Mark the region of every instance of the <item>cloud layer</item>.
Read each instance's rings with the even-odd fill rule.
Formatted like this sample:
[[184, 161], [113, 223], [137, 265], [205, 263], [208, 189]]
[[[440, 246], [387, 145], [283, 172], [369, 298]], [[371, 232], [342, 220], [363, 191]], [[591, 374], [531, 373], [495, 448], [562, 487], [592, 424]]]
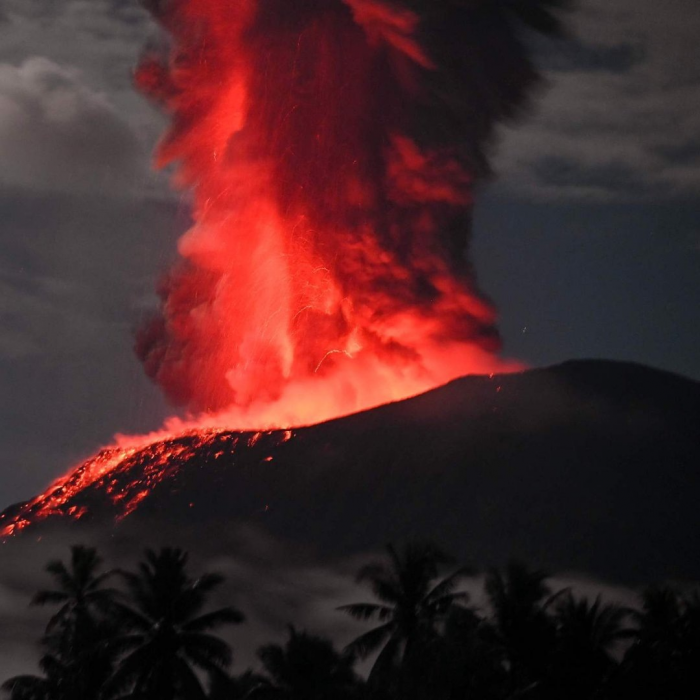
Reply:
[[106, 96], [81, 84], [79, 73], [41, 57], [32, 57], [17, 66], [0, 63], [0, 150], [3, 154], [3, 167], [0, 173], [0, 186], [19, 186], [37, 190], [122, 193], [130, 191], [147, 173], [145, 160], [139, 141], [128, 124], [118, 115]]
[[496, 165], [505, 189], [524, 197], [540, 199], [580, 199], [606, 201], [627, 201], [648, 198], [683, 198], [700, 194], [700, 50], [696, 39], [700, 30], [700, 19], [695, 0], [671, 0], [662, 7], [650, 0], [623, 0], [613, 3], [602, 0], [586, 0], [571, 16], [572, 37], [564, 44], [540, 45], [541, 60], [548, 68], [549, 90], [538, 104], [534, 119], [527, 124], [503, 130]]

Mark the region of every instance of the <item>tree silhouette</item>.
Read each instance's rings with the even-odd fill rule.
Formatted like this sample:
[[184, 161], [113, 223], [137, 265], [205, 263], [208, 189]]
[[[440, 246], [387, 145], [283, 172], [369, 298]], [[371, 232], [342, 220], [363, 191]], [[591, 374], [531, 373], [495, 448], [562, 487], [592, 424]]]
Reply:
[[625, 700], [640, 697], [672, 697], [676, 700], [688, 700], [699, 697], [700, 687], [697, 670], [700, 666], [700, 601], [696, 593], [689, 597], [683, 597], [669, 585], [649, 587], [642, 593], [642, 609], [631, 613], [636, 624], [635, 641], [626, 653], [615, 686], [619, 696]]
[[556, 614], [557, 640], [550, 671], [550, 684], [555, 696], [565, 696], [573, 700], [584, 700], [592, 697], [603, 685], [617, 665], [610, 653], [619, 642], [630, 637], [634, 633], [623, 625], [631, 611], [616, 604], [603, 604], [599, 596], [592, 604], [587, 599], [577, 599], [568, 591], [557, 605]]
[[54, 580], [55, 588], [39, 591], [32, 600], [33, 605], [60, 605], [47, 625], [42, 644], [47, 650], [40, 661], [40, 667], [45, 674], [44, 678], [28, 675], [11, 678], [2, 685], [3, 689], [11, 691], [11, 697], [16, 700], [37, 697], [55, 699], [83, 697], [98, 698], [102, 687], [113, 670], [114, 655], [109, 643], [113, 630], [109, 615], [116, 605], [117, 591], [104, 585], [113, 572], [100, 572], [102, 561], [94, 548], [77, 545], [71, 548], [71, 556], [69, 565], [60, 560], [51, 560], [45, 568]]
[[59, 625], [80, 625], [91, 621], [109, 611], [115, 600], [117, 593], [114, 588], [105, 588], [103, 584], [115, 573], [111, 571], [98, 573], [103, 561], [94, 548], [77, 545], [71, 547], [71, 559], [69, 568], [60, 560], [53, 560], [47, 564], [46, 571], [52, 575], [56, 583], [57, 588], [36, 592], [31, 604], [38, 605], [52, 604], [61, 606], [57, 613], [51, 618], [47, 626], [49, 632]]
[[[378, 620], [381, 624], [353, 641], [346, 648], [346, 652], [364, 658], [381, 648], [369, 677], [370, 686], [380, 682], [387, 683], [391, 672], [402, 666], [413, 673], [419, 667], [411, 664], [420, 656], [420, 649], [435, 638], [437, 627], [454, 607], [467, 601], [467, 593], [455, 591], [459, 579], [472, 572], [464, 566], [437, 583], [438, 567], [451, 561], [450, 557], [432, 544], [409, 544], [400, 553], [391, 545], [387, 546], [388, 562], [371, 562], [360, 570], [357, 577], [358, 582], [368, 581], [379, 603], [361, 603], [342, 606], [337, 608], [360, 620]], [[400, 684], [407, 685], [409, 673], [404, 673]]]
[[497, 637], [504, 651], [509, 678], [509, 692], [513, 695], [524, 696], [528, 693], [533, 694], [543, 680], [555, 640], [555, 628], [546, 611], [547, 604], [553, 602], [555, 598], [550, 598], [551, 592], [546, 584], [547, 574], [541, 571], [531, 570], [519, 562], [510, 562], [503, 573], [493, 568], [486, 577], [485, 588], [493, 613], [493, 622]]
[[218, 574], [206, 574], [192, 580], [186, 572], [187, 554], [178, 549], [164, 548], [157, 553], [148, 549], [136, 573], [122, 573], [130, 594], [131, 606], [121, 605], [118, 613], [125, 631], [116, 641], [116, 646], [123, 656], [118, 667], [105, 688], [109, 696], [127, 691], [129, 697], [147, 700], [174, 700], [182, 698], [205, 698], [206, 694], [195, 669], [200, 670], [211, 676], [221, 672], [230, 664], [232, 657], [231, 649], [224, 641], [208, 632], [222, 625], [243, 622], [243, 615], [231, 606], [201, 614], [209, 595], [224, 579]]
[[247, 671], [237, 676], [226, 673], [222, 671], [217, 673], [212, 677], [210, 690], [208, 696], [208, 700], [253, 700], [255, 691], [262, 688], [267, 688], [270, 686], [269, 679], [248, 669]]
[[357, 697], [359, 681], [353, 670], [354, 657], [339, 654], [328, 639], [297, 631], [294, 627], [289, 626], [289, 637], [284, 646], [271, 644], [259, 648], [258, 654], [269, 680], [250, 694], [251, 699], [278, 698], [282, 700], [324, 700], [331, 698], [342, 700]]
[[68, 695], [62, 691], [63, 679], [67, 674], [67, 669], [53, 656], [45, 655], [40, 662], [40, 666], [45, 675], [44, 677], [29, 675], [22, 675], [13, 677], [4, 682], [1, 687], [5, 691], [9, 693], [11, 700], [68, 700]]
[[[138, 700], [427, 700], [636, 700], [647, 697], [695, 700], [700, 689], [700, 593], [685, 594], [665, 585], [645, 589], [638, 610], [575, 597], [568, 588], [551, 596], [546, 574], [515, 563], [488, 573], [484, 586], [490, 604], [484, 612], [465, 605], [466, 594], [457, 590], [458, 581], [469, 572], [463, 567], [440, 581], [438, 569], [450, 559], [435, 546], [412, 544], [399, 551], [389, 545], [386, 560], [371, 562], [359, 571], [357, 580], [369, 582], [378, 601], [342, 606], [341, 610], [360, 620], [375, 620], [380, 624], [351, 643], [343, 654], [335, 650], [330, 640], [290, 628], [285, 644], [267, 644], [257, 651], [265, 675], [249, 671], [236, 677], [228, 674], [232, 651], [224, 641], [210, 633], [220, 625], [241, 622], [243, 616], [231, 607], [205, 612], [208, 598], [223, 579], [212, 573], [193, 580], [187, 573], [187, 555], [179, 549], [148, 550], [135, 573], [121, 572], [129, 596], [106, 586], [110, 572], [101, 572], [101, 560], [93, 548], [72, 547], [70, 562], [51, 561], [47, 567], [56, 585], [33, 596], [34, 603], [58, 606], [42, 639], [41, 676], [15, 676], [1, 686], [13, 700], [110, 700], [129, 697]], [[366, 684], [353, 671], [355, 659], [379, 652]], [[635, 641], [617, 662], [617, 644], [630, 637]], [[637, 624], [634, 630], [625, 625], [629, 618]]]
[[505, 695], [507, 680], [503, 662], [504, 654], [490, 623], [473, 609], [454, 607], [445, 621], [443, 633], [424, 649], [420, 662], [424, 671], [416, 684], [417, 697], [428, 697], [432, 700], [474, 698], [481, 700], [501, 700]]

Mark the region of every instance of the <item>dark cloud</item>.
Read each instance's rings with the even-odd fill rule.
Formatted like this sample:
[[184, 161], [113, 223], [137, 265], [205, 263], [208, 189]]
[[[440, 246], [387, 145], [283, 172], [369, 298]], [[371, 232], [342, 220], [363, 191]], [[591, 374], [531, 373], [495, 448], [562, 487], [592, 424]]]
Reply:
[[592, 194], [597, 191], [601, 199], [619, 197], [628, 198], [632, 192], [638, 197], [659, 192], [647, 180], [645, 175], [624, 162], [613, 162], [585, 165], [573, 159], [560, 158], [553, 156], [533, 163], [532, 171], [542, 186], [557, 189], [564, 193], [568, 190], [573, 191], [574, 196], [584, 190]]
[[562, 72], [572, 71], [622, 73], [626, 73], [645, 60], [646, 54], [643, 44], [624, 41], [616, 45], [605, 45], [594, 43], [588, 43], [579, 38], [572, 38], [563, 41], [551, 42], [540, 41], [535, 44], [540, 64], [543, 70]]
[[65, 190], [79, 192], [102, 192], [121, 193], [146, 179], [145, 159], [139, 141], [128, 124], [118, 114], [105, 96], [82, 85], [76, 72], [58, 65], [46, 58], [29, 58], [20, 65], [0, 64], [0, 149], [3, 153], [3, 167], [0, 179], [0, 186], [20, 186], [41, 190]]
[[683, 143], [671, 144], [658, 146], [658, 152], [661, 157], [672, 161], [681, 166], [685, 166], [696, 167], [700, 160], [700, 137], [697, 137]]
[[[700, 15], [693, 0], [673, 0], [661, 9], [652, 0], [611, 2], [588, 0], [571, 17], [573, 40], [540, 46], [540, 54], [550, 85], [531, 122], [521, 127], [503, 130], [497, 163], [503, 189], [516, 196], [541, 200], [639, 201], [653, 191], [657, 198], [671, 200], [700, 194], [700, 157], [692, 145], [696, 143], [700, 120], [700, 51], [696, 38], [700, 29]], [[553, 173], [552, 162], [558, 163], [558, 171]]]
[[[112, 40], [115, 35], [115, 22], [128, 27], [143, 26], [148, 23], [147, 14], [144, 10], [141, 3], [136, 0], [132, 2], [121, 0], [66, 0], [60, 3], [49, 0], [5, 0], [3, 7], [3, 16], [9, 21], [20, 23], [24, 19], [30, 19], [45, 26], [58, 23], [66, 19], [73, 21], [78, 32], [88, 31], [109, 25], [112, 29], [106, 36]], [[126, 28], [122, 26], [122, 32], [128, 32]]]
[[106, 95], [115, 110], [131, 127], [146, 146], [145, 152], [149, 151], [161, 128], [161, 119], [143, 100], [136, 96], [131, 86], [133, 66], [143, 46], [154, 31], [146, 12], [137, 1], [116, 2], [112, 0], [67, 0], [60, 2], [49, 0], [5, 0], [3, 4], [7, 20], [0, 25], [0, 63], [19, 65], [29, 58], [40, 56], [79, 76], [78, 81], [84, 89]]
[[[691, 146], [700, 126], [697, 116], [700, 112], [700, 55], [696, 38], [700, 30], [700, 19], [695, 0], [672, 0], [661, 9], [654, 0], [608, 2], [604, 0], [585, 0], [567, 17], [573, 38], [553, 44], [540, 44], [539, 61], [547, 70], [551, 88], [530, 125], [504, 130], [496, 168], [509, 192], [518, 196], [549, 200], [635, 200], [645, 195], [636, 188], [640, 179], [659, 191], [659, 196], [669, 198], [689, 196], [700, 191], [700, 160]], [[41, 47], [41, 54], [64, 67], [79, 67], [85, 84], [108, 92], [113, 103], [148, 145], [154, 143], [163, 121], [131, 90], [131, 75], [136, 56], [154, 31], [143, 8], [136, 2], [68, 0], [58, 3], [51, 0], [6, 0], [2, 7], [7, 20], [0, 27], [0, 59], [16, 65], [27, 57], [27, 47]], [[571, 164], [572, 174], [563, 186], [540, 179], [540, 160], [559, 156]], [[627, 187], [608, 188], [609, 170], [638, 173]], [[603, 172], [603, 181], [590, 185], [596, 172]], [[581, 171], [580, 182], [576, 183], [576, 167]]]
[[144, 425], [156, 426], [166, 412], [161, 399], [148, 385], [133, 357], [131, 329], [152, 303], [154, 280], [173, 255], [174, 236], [187, 225], [185, 210], [168, 200], [164, 179], [149, 171], [150, 152], [160, 130], [160, 118], [131, 88], [132, 67], [152, 28], [138, 2], [9, 0], [2, 3], [5, 20], [0, 26], [0, 152], [4, 153], [0, 181], [0, 383], [0, 436], [3, 447], [3, 499], [9, 503], [36, 491], [118, 430], [139, 430]]
[[175, 237], [187, 224], [187, 217], [175, 204], [141, 197], [128, 198], [40, 193], [0, 189], [0, 384], [0, 436], [3, 470], [3, 499], [7, 503], [32, 494], [118, 430], [140, 431], [146, 426], [156, 427], [166, 410], [156, 390], [151, 388], [132, 352], [132, 331], [143, 313], [154, 305], [153, 281], [172, 259]]

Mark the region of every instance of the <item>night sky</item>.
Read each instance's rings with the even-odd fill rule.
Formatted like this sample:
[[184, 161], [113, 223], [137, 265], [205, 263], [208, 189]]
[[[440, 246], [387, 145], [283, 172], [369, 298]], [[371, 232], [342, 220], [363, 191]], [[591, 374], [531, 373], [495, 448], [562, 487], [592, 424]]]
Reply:
[[[117, 432], [142, 432], [156, 427], [171, 410], [146, 378], [132, 351], [134, 327], [156, 305], [155, 281], [175, 256], [175, 240], [188, 224], [187, 204], [167, 190], [167, 177], [150, 171], [149, 155], [166, 122], [131, 87], [131, 70], [144, 46], [157, 39], [156, 29], [138, 3], [112, 0], [4, 0], [0, 8], [0, 383], [0, 443], [3, 449], [0, 491], [3, 506], [29, 496]], [[618, 0], [583, 0], [570, 18], [571, 38], [557, 42], [535, 41], [533, 46], [548, 83], [528, 118], [503, 130], [494, 158], [498, 178], [481, 192], [477, 203], [473, 249], [480, 286], [499, 306], [506, 355], [535, 366], [586, 357], [632, 360], [700, 379], [700, 139], [700, 11], [696, 0]]]

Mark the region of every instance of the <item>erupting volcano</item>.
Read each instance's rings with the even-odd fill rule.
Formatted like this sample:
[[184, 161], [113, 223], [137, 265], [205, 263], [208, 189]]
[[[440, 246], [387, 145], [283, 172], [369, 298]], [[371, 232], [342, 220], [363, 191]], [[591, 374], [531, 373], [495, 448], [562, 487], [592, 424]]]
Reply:
[[[487, 152], [499, 122], [518, 115], [538, 77], [520, 33], [523, 25], [547, 33], [558, 31], [558, 21], [550, 11], [527, 14], [527, 1], [481, 0], [149, 0], [146, 4], [163, 30], [158, 44], [146, 52], [136, 73], [136, 85], [171, 118], [171, 125], [157, 151], [156, 165], [173, 167], [175, 185], [191, 194], [193, 224], [179, 242], [180, 261], [162, 278], [160, 310], [137, 332], [136, 349], [147, 373], [190, 418], [171, 421], [156, 435], [120, 439], [56, 483], [5, 523], [5, 535], [23, 527], [30, 518], [60, 512], [81, 489], [100, 483], [127, 514], [167, 470], [156, 468], [185, 451], [219, 441], [217, 430], [277, 430], [314, 424], [422, 393], [463, 375], [509, 372], [518, 366], [501, 358], [494, 306], [478, 291], [468, 254], [474, 187], [489, 174]], [[154, 462], [151, 475], [126, 486], [122, 483], [132, 458]]]

